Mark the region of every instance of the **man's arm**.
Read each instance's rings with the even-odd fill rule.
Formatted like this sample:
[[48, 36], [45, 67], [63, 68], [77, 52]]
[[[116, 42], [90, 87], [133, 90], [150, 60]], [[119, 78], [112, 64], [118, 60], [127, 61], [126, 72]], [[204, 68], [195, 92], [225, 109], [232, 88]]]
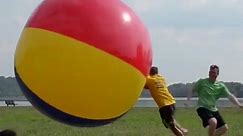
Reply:
[[237, 98], [232, 94], [231, 93], [228, 97], [229, 100], [234, 104], [240, 107], [241, 108], [243, 108], [243, 104], [239, 102]]

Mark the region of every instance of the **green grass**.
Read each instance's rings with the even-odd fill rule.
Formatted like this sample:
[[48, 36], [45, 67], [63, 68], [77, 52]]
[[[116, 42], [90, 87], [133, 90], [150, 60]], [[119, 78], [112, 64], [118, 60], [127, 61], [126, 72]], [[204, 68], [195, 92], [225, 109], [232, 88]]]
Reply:
[[[126, 114], [122, 117], [116, 121], [109, 125], [99, 127], [89, 128], [75, 127], [63, 124], [55, 121], [45, 116], [38, 111], [32, 107], [0, 107], [0, 129], [10, 128], [16, 131], [19, 136], [172, 136], [171, 132], [162, 125], [157, 108], [133, 108]], [[188, 136], [207, 136], [207, 131], [201, 126], [201, 122], [196, 114], [195, 109], [188, 109], [178, 108], [176, 112], [176, 117], [178, 122], [185, 127], [189, 129], [189, 133]], [[222, 115], [229, 126], [229, 130], [226, 136], [243, 136], [243, 110], [236, 108], [225, 108], [220, 110]]]

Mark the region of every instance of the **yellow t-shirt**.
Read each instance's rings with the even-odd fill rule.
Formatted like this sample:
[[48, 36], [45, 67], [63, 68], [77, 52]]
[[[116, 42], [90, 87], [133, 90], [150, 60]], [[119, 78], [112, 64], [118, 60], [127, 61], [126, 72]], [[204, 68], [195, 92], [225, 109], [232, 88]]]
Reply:
[[157, 75], [149, 76], [147, 77], [146, 86], [146, 88], [150, 90], [151, 95], [157, 104], [159, 108], [176, 103], [174, 98], [169, 91], [166, 85], [165, 80], [161, 75], [155, 74]]

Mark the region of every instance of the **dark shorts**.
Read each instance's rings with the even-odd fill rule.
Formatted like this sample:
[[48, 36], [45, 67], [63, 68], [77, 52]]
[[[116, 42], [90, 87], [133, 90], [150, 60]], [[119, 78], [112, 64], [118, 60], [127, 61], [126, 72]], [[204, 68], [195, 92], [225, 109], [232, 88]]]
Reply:
[[163, 107], [159, 109], [160, 115], [160, 116], [165, 127], [167, 128], [172, 124], [174, 124], [174, 120], [173, 116], [175, 112], [175, 105], [173, 104], [171, 105], [170, 105]]
[[208, 123], [209, 119], [214, 118], [216, 118], [217, 122], [217, 127], [215, 128], [219, 128], [225, 125], [225, 121], [224, 120], [218, 111], [214, 112], [202, 107], [201, 107], [197, 109], [198, 117], [199, 115], [202, 121], [203, 126], [206, 127], [210, 124]]

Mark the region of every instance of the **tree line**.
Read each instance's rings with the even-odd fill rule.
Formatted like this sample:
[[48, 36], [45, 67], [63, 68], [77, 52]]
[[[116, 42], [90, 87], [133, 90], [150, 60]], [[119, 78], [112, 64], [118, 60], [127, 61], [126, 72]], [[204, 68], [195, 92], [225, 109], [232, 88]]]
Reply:
[[[188, 91], [191, 91], [195, 83], [194, 81], [193, 83], [189, 83], [183, 84], [185, 83], [179, 83], [173, 84], [168, 86], [168, 88], [175, 98], [176, 97], [187, 97]], [[239, 98], [243, 98], [243, 84], [238, 82], [224, 82], [227, 87], [228, 87], [229, 91], [235, 95], [235, 96]], [[149, 93], [149, 91], [143, 91], [142, 94], [142, 96], [147, 97], [151, 97]], [[197, 94], [193, 94], [195, 98], [197, 95]]]
[[[18, 85], [16, 80], [15, 77], [6, 77], [0, 76], [0, 98], [23, 98], [24, 96]], [[168, 86], [169, 90], [170, 90], [174, 97], [187, 97], [188, 91], [191, 90], [195, 82], [191, 83], [187, 83], [185, 84], [183, 83], [179, 83], [173, 84]], [[243, 84], [238, 82], [224, 82], [229, 89], [235, 96], [243, 98]], [[140, 98], [141, 97], [151, 97], [150, 92], [146, 90], [142, 91]], [[196, 94], [195, 95], [196, 97]]]

